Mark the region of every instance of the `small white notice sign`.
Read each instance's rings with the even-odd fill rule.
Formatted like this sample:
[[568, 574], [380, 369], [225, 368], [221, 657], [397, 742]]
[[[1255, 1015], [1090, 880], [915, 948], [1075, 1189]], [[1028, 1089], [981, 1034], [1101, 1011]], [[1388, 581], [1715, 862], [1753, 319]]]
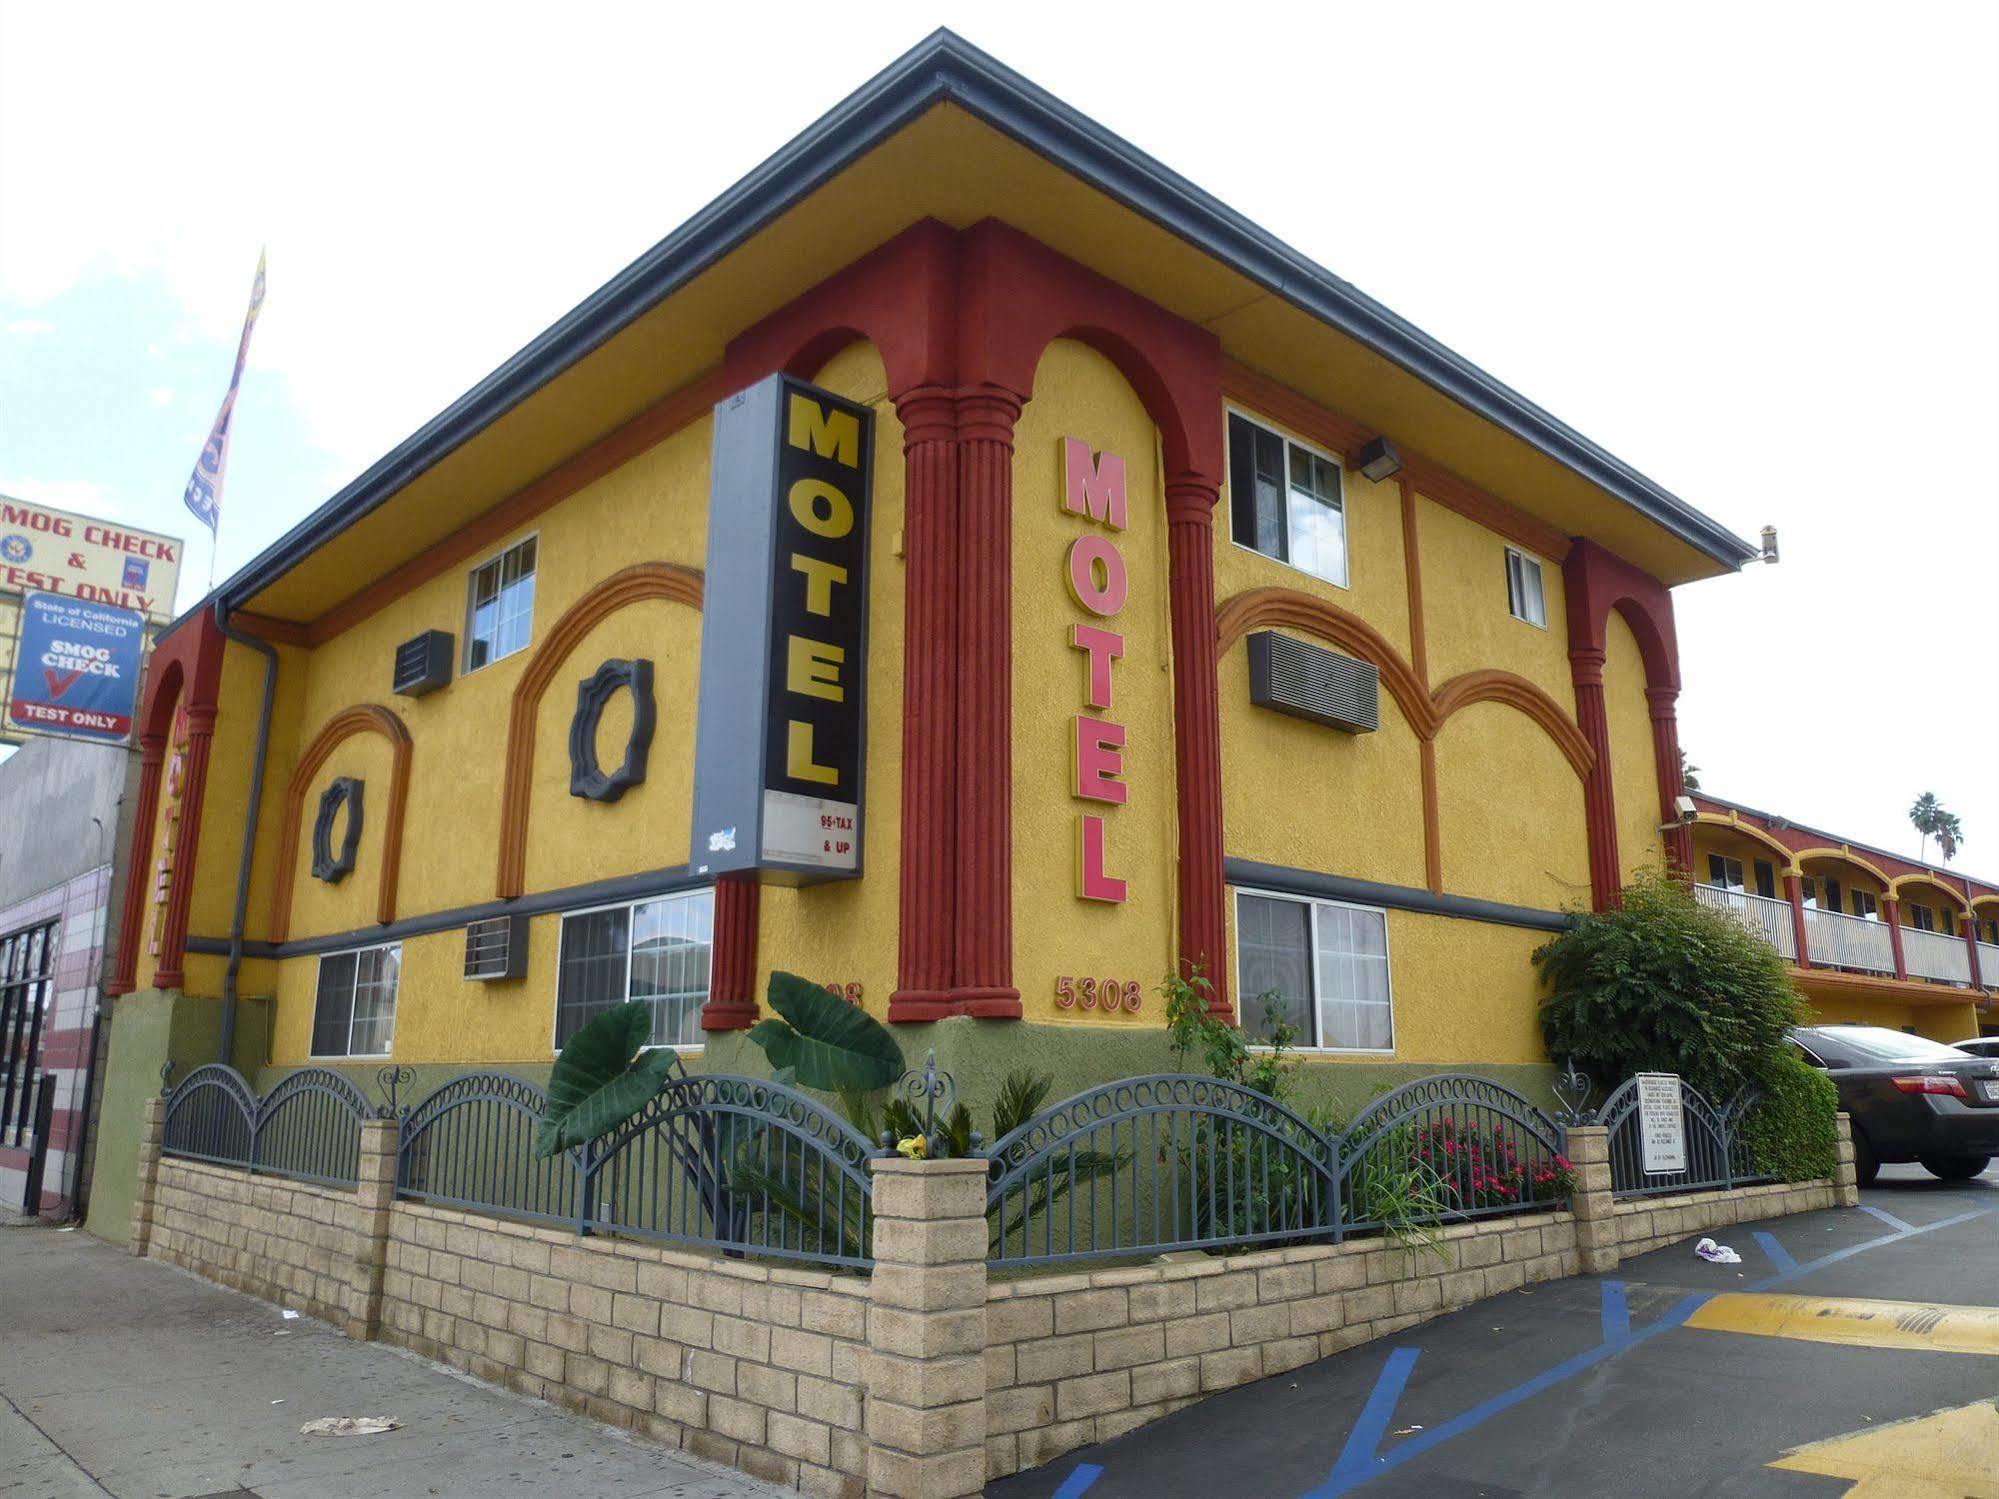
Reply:
[[1677, 1074], [1641, 1073], [1636, 1075], [1643, 1170], [1648, 1174], [1665, 1174], [1683, 1172], [1687, 1169], [1681, 1079]]

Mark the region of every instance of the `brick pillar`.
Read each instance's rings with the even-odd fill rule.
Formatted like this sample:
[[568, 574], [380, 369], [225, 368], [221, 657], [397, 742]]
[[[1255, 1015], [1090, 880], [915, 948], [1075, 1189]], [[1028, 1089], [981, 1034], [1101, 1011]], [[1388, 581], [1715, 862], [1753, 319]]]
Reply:
[[1012, 845], [1011, 642], [1011, 491], [1014, 427], [1022, 408], [1022, 397], [998, 385], [984, 384], [959, 391], [957, 413], [959, 529], [957, 555], [958, 696], [956, 802], [957, 835], [952, 1012], [986, 1018], [1020, 1018], [1023, 1006], [1012, 979], [1011, 862]]
[[1601, 1126], [1580, 1126], [1567, 1129], [1565, 1153], [1578, 1179], [1572, 1199], [1581, 1269], [1588, 1273], [1604, 1273], [1616, 1269], [1620, 1261], [1620, 1248], [1617, 1235], [1607, 1129]]
[[399, 1126], [394, 1119], [375, 1119], [361, 1123], [356, 1193], [359, 1218], [348, 1277], [349, 1313], [345, 1333], [354, 1339], [371, 1340], [378, 1334], [383, 1277], [386, 1266], [391, 1208], [394, 1202]]
[[1900, 918], [1899, 900], [1891, 896], [1880, 901], [1880, 917], [1889, 927], [1895, 979], [1906, 981], [1908, 976]]
[[897, 984], [888, 1004], [890, 1022], [936, 1021], [951, 1013], [958, 841], [955, 814], [957, 791], [958, 591], [956, 586], [958, 537], [957, 404], [955, 393], [941, 386], [921, 386], [897, 398], [897, 413], [903, 425], [905, 475], [904, 572], [905, 618], [901, 825]]
[[1586, 838], [1594, 910], [1609, 909], [1621, 887], [1607, 714], [1603, 682], [1604, 650], [1577, 647], [1570, 650], [1571, 673], [1577, 708], [1577, 724], [1593, 751], [1593, 760], [1584, 782]]
[[1850, 1115], [1844, 1111], [1836, 1113], [1836, 1140], [1837, 1162], [1835, 1172], [1835, 1202], [1841, 1207], [1855, 1207], [1859, 1205], [1859, 1193]]
[[161, 1161], [165, 1099], [155, 1096], [147, 1100], [143, 1110], [138, 1151], [136, 1184], [131, 1223], [130, 1252], [136, 1256], [144, 1256], [149, 1248], [159, 1165]]
[[1179, 840], [1178, 868], [1180, 960], [1184, 970], [1198, 965], [1212, 986], [1208, 998], [1209, 1011], [1231, 1024], [1236, 1017], [1229, 996], [1220, 745], [1213, 572], [1213, 510], [1219, 494], [1216, 484], [1196, 476], [1184, 476], [1166, 484]]
[[982, 1494], [986, 1482], [985, 1325], [987, 1228], [985, 1215], [988, 1163], [981, 1159], [918, 1162], [892, 1157], [873, 1161], [874, 1254], [868, 1327], [868, 1494], [899, 1499], [953, 1499]]
[[753, 873], [726, 874], [717, 880], [714, 895], [711, 993], [700, 1014], [703, 1032], [750, 1029], [760, 1017], [755, 989], [760, 888]]
[[1786, 897], [1790, 903], [1797, 967], [1809, 968], [1809, 943], [1808, 928], [1802, 894], [1802, 876], [1787, 874], [1784, 878]]

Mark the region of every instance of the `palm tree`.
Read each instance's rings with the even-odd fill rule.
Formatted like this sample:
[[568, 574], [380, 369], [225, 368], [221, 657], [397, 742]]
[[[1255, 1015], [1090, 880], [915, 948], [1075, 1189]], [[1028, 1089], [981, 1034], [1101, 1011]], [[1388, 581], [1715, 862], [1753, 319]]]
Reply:
[[1683, 747], [1679, 752], [1683, 784], [1683, 790], [1689, 795], [1700, 791], [1699, 767], [1690, 762]]
[[1926, 862], [1928, 840], [1932, 835], [1938, 838], [1943, 862], [1948, 863], [1964, 840], [1958, 815], [1945, 810], [1933, 792], [1925, 791], [1912, 806], [1909, 815], [1912, 824], [1922, 835], [1922, 859]]

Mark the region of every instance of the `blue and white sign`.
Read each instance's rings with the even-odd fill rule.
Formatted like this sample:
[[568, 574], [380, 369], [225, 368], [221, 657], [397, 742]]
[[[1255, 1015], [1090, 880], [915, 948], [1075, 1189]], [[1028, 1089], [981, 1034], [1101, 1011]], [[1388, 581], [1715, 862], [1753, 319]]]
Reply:
[[121, 744], [130, 739], [143, 656], [145, 620], [138, 612], [42, 593], [29, 593], [23, 598], [18, 645], [9, 695], [8, 719], [11, 726]]

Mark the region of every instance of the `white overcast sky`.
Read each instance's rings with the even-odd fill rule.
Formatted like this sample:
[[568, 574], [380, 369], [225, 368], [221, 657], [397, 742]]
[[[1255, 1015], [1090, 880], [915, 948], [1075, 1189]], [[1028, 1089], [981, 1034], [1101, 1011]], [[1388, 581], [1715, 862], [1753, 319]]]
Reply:
[[[1380, 4], [890, 5], [302, 4], [110, 7], [0, 0], [0, 489], [192, 537], [179, 494], [222, 391], [258, 247], [270, 247], [269, 296], [238, 411], [218, 567], [233, 569], [929, 29], [947, 23], [1378, 298], [1746, 538], [1777, 524], [1784, 562], [1679, 591], [1683, 740], [1712, 792], [1913, 853], [1906, 806], [1928, 788], [1965, 820], [1964, 869], [1999, 875], [1999, 4], [1971, 3]], [[194, 543], [181, 605], [205, 582], [205, 543]]]

